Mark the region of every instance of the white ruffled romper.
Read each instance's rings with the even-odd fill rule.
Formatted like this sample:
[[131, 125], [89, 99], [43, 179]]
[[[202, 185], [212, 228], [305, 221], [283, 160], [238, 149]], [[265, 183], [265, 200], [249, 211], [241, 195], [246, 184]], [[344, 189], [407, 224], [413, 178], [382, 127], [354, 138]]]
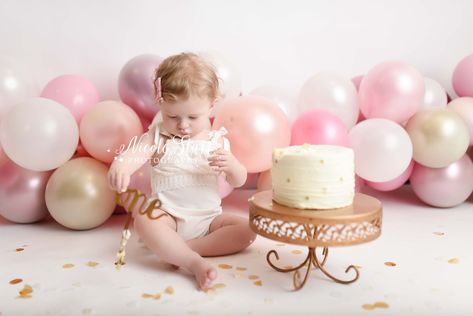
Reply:
[[[152, 193], [150, 200], [157, 198], [161, 201], [161, 209], [171, 215], [176, 221], [178, 234], [185, 240], [202, 237], [208, 234], [210, 225], [214, 218], [222, 213], [221, 202], [218, 186], [218, 179], [219, 173], [211, 169], [208, 160], [211, 151], [221, 148], [222, 138], [224, 149], [230, 150], [229, 140], [222, 136], [228, 133], [223, 126], [220, 130], [210, 132], [208, 140], [194, 140], [168, 139], [165, 145], [164, 154], [159, 158], [159, 162], [151, 168], [151, 189]], [[157, 147], [162, 134], [170, 136], [163, 128], [161, 123], [150, 126], [150, 132], [154, 134], [154, 142]]]

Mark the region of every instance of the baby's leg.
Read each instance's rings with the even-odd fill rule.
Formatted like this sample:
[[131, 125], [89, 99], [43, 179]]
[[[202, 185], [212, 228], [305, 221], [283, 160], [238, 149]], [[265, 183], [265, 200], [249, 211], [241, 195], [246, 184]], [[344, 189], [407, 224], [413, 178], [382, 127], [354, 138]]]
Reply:
[[[145, 215], [140, 215], [135, 217], [135, 222], [134, 224], [135, 230], [147, 246], [163, 260], [169, 263], [189, 270], [194, 274], [200, 288], [206, 289], [217, 276], [216, 270], [196, 252], [189, 248], [185, 241], [176, 233], [176, 224], [173, 218], [167, 215], [161, 217], [155, 220], [151, 220]], [[159, 211], [155, 210], [153, 215], [159, 215]]]
[[210, 225], [209, 234], [203, 237], [190, 240], [186, 242], [192, 250], [203, 256], [215, 256], [226, 255], [236, 253], [248, 247], [256, 238], [256, 234], [249, 227], [248, 219], [231, 214], [221, 214], [214, 219]]

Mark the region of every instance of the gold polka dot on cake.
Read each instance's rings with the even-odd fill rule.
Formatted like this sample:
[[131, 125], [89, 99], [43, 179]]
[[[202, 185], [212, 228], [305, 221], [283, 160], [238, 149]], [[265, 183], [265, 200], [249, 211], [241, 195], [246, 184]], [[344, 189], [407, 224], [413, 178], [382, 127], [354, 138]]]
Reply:
[[320, 164], [324, 164], [324, 160], [320, 160]]
[[290, 178], [287, 178], [286, 181], [288, 183], [290, 183], [291, 179], [290, 181]]
[[309, 200], [311, 198], [309, 196], [305, 196], [305, 200]]

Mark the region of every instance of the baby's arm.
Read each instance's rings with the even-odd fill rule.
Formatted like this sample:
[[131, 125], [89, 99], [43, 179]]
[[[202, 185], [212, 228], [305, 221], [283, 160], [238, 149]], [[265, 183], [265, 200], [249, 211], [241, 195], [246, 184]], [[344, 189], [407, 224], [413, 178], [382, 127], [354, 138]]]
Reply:
[[139, 145], [142, 150], [138, 150], [134, 151], [130, 149], [116, 157], [116, 158], [111, 165], [108, 174], [108, 180], [110, 188], [118, 192], [125, 192], [130, 182], [131, 175], [150, 159], [154, 152], [151, 150], [151, 146], [154, 144], [154, 140], [150, 133], [145, 133], [138, 139], [140, 140]]
[[209, 158], [209, 164], [212, 168], [214, 170], [218, 172], [224, 172], [226, 176], [226, 181], [234, 187], [240, 187], [246, 182], [247, 174], [246, 168], [242, 165], [230, 151], [221, 148], [212, 152]]

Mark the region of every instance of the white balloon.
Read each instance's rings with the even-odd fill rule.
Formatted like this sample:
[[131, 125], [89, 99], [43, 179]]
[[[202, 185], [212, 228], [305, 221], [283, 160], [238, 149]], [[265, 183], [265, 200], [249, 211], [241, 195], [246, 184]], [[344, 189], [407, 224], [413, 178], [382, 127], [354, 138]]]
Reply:
[[446, 92], [444, 88], [436, 81], [428, 77], [424, 77], [425, 87], [425, 92], [423, 100], [423, 103], [421, 108], [438, 107], [446, 106], [448, 101]]
[[358, 97], [356, 87], [352, 81], [340, 75], [332, 73], [320, 73], [313, 76], [306, 81], [303, 86], [300, 93], [297, 106], [300, 113], [316, 108], [324, 109], [329, 111], [338, 116], [345, 124], [348, 129], [354, 126], [357, 121], [359, 113]]
[[297, 117], [299, 113], [298, 113], [296, 105], [296, 97], [290, 94], [289, 92], [282, 88], [274, 86], [262, 86], [253, 90], [248, 94], [252, 95], [256, 95], [264, 97], [271, 100], [281, 108], [288, 118], [290, 122], [293, 122]]
[[212, 64], [215, 68], [217, 75], [219, 79], [219, 86], [220, 94], [222, 98], [227, 98], [236, 97], [241, 94], [241, 81], [239, 72], [237, 67], [229, 60], [221, 54], [212, 50], [208, 50], [210, 51], [201, 52], [198, 54]]
[[0, 121], [4, 117], [9, 110], [16, 104], [29, 98], [38, 96], [40, 92], [39, 87], [29, 71], [18, 62], [4, 56], [0, 56]]
[[77, 147], [79, 138], [78, 126], [73, 116], [69, 110], [62, 105], [52, 100], [41, 98], [31, 98], [15, 106], [8, 112], [0, 123], [0, 141], [5, 152], [10, 159], [22, 167], [30, 170], [39, 171], [44, 171], [54, 169], [60, 166], [72, 157]]
[[355, 153], [355, 173], [366, 180], [374, 182], [384, 182], [392, 180], [402, 174], [407, 168], [412, 160], [413, 152], [413, 148], [412, 143], [408, 134], [399, 124], [387, 119], [376, 118], [365, 120], [359, 123], [352, 128], [349, 133], [349, 142]]

